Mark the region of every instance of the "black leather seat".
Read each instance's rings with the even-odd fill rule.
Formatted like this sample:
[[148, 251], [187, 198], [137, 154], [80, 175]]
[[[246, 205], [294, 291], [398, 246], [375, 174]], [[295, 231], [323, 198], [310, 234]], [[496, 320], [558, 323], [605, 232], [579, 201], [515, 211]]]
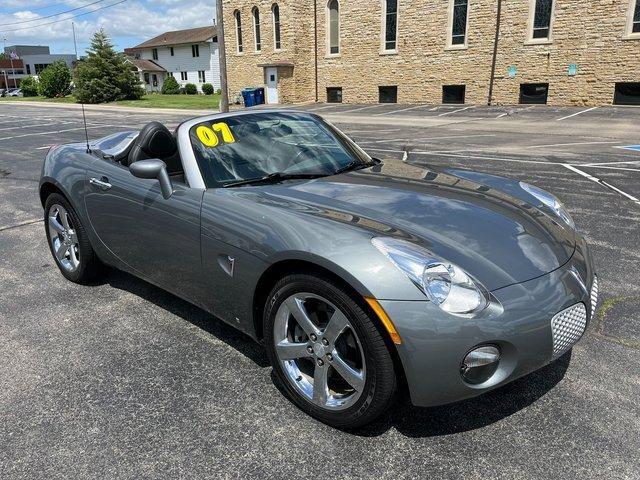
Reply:
[[131, 149], [128, 156], [126, 165], [128, 166], [137, 161], [147, 159], [156, 158], [162, 160], [166, 163], [169, 175], [174, 175], [183, 173], [183, 167], [179, 156], [176, 142], [174, 137], [164, 125], [158, 122], [151, 122], [144, 127], [140, 132]]

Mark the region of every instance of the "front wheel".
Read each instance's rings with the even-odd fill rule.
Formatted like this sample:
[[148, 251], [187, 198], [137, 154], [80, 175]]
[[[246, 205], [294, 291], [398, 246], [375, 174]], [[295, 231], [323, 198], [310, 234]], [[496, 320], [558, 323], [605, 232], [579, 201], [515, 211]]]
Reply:
[[270, 295], [265, 309], [264, 334], [267, 351], [277, 378], [290, 398], [304, 411], [323, 422], [339, 428], [354, 428], [369, 423], [386, 410], [392, 399], [396, 388], [396, 380], [392, 357], [381, 333], [374, 322], [354, 298], [343, 289], [324, 279], [304, 274], [286, 276], [276, 284]]

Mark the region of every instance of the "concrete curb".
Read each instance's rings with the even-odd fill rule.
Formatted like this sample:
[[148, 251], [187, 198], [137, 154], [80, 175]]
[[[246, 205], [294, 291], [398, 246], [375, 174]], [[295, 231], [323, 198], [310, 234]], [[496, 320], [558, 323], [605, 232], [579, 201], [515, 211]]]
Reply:
[[[218, 113], [218, 109], [204, 110], [181, 109], [163, 108], [129, 107], [113, 105], [85, 105], [85, 112], [107, 112], [111, 111], [116, 112], [141, 113], [147, 112], [152, 113], [177, 114], [193, 114], [193, 116], [205, 115], [209, 115], [213, 113]], [[33, 106], [34, 107], [42, 107], [58, 109], [79, 110], [82, 108], [80, 104], [63, 104], [44, 102], [31, 101], [27, 102], [7, 102], [7, 104], [23, 107]]]

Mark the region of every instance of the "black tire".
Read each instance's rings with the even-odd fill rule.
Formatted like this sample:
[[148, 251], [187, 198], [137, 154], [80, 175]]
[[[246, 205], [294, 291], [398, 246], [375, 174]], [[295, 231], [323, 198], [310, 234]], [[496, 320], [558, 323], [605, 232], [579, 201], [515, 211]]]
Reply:
[[[264, 336], [267, 353], [278, 382], [289, 397], [298, 407], [308, 414], [324, 423], [337, 428], [348, 429], [356, 428], [370, 423], [387, 410], [393, 399], [396, 389], [396, 378], [393, 360], [389, 349], [377, 324], [357, 301], [345, 290], [329, 280], [306, 274], [293, 274], [280, 279], [273, 288], [267, 300], [264, 312]], [[312, 293], [328, 299], [347, 316], [360, 341], [367, 369], [364, 388], [358, 400], [347, 409], [338, 411], [326, 409], [312, 403], [298, 392], [289, 382], [277, 356], [274, 341], [274, 326], [276, 314], [280, 306], [289, 296], [302, 292]]]
[[[92, 247], [84, 227], [77, 214], [65, 197], [57, 193], [53, 193], [47, 197], [45, 204], [44, 215], [45, 230], [50, 251], [57, 266], [64, 277], [69, 281], [80, 284], [86, 284], [93, 280], [103, 272], [103, 266]], [[78, 267], [72, 271], [65, 269], [57, 258], [53, 249], [51, 238], [51, 228], [48, 220], [52, 207], [56, 205], [61, 205], [67, 211], [78, 239], [79, 263]]]

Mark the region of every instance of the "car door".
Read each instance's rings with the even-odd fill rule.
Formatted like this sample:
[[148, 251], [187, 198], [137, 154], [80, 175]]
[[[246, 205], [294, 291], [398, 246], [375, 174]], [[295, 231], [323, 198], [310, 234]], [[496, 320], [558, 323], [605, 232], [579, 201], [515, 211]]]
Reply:
[[127, 167], [111, 161], [96, 159], [87, 171], [87, 193], [85, 197], [86, 209], [94, 232], [106, 248], [135, 273], [151, 282], [195, 303], [202, 304], [203, 293], [200, 248], [200, 212], [204, 190], [191, 188], [180, 182], [173, 182], [174, 194], [168, 199], [163, 198], [158, 181], [134, 177]]

